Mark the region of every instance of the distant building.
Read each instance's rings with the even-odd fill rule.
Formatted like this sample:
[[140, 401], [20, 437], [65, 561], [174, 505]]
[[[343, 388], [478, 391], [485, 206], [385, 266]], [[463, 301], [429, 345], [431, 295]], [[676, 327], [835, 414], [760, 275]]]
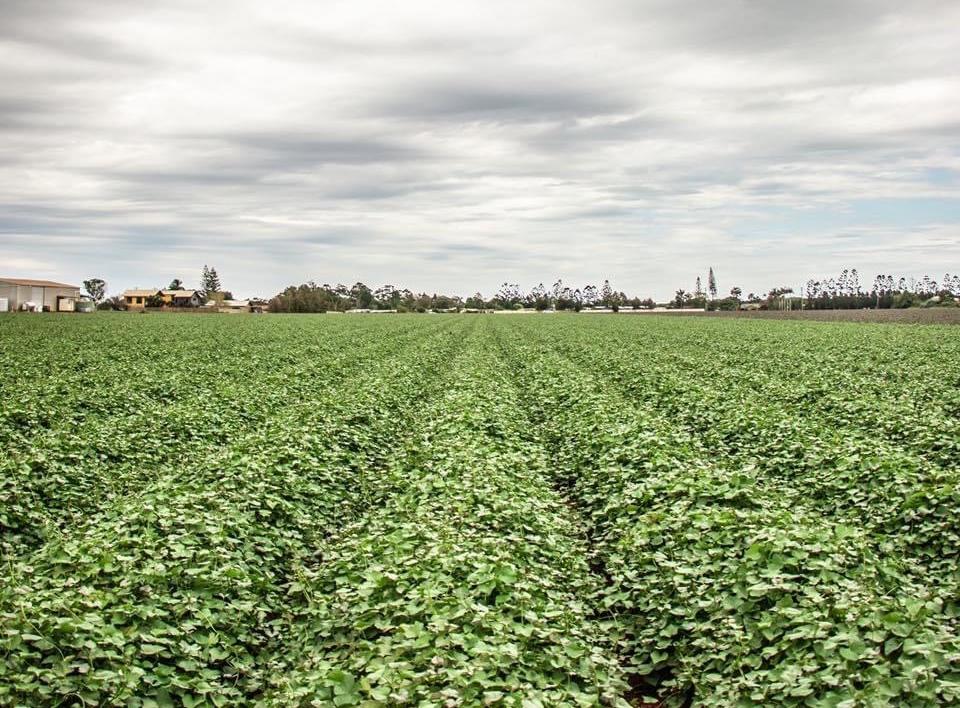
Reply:
[[180, 290], [165, 290], [161, 291], [161, 295], [164, 305], [175, 307], [198, 307], [203, 303], [203, 299], [199, 292], [200, 291], [179, 289]]
[[242, 313], [251, 312], [249, 300], [229, 300], [225, 299], [216, 305], [218, 312], [225, 313]]
[[204, 304], [203, 308], [220, 313], [236, 314], [241, 313], [263, 313], [269, 311], [269, 302], [258, 298], [253, 298], [248, 300], [236, 300], [226, 299], [218, 301], [211, 300]]
[[80, 290], [78, 286], [46, 280], [0, 277], [0, 311], [4, 310], [3, 301], [6, 301], [6, 309], [11, 311], [31, 309], [36, 311], [71, 312], [75, 310], [76, 302], [80, 297]]
[[122, 295], [125, 305], [128, 310], [141, 310], [145, 308], [148, 299], [154, 297], [162, 298], [162, 292], [158, 289], [133, 289], [124, 291]]

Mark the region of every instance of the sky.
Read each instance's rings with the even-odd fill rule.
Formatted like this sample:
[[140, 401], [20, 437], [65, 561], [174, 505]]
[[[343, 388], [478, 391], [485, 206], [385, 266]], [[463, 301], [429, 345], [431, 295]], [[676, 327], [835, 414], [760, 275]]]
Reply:
[[130, 287], [165, 286], [173, 277], [197, 287], [204, 264], [212, 265], [235, 296], [270, 296], [293, 282], [392, 284], [418, 291], [493, 294], [501, 283], [611, 284], [631, 295], [664, 299], [714, 268], [720, 290], [765, 291], [857, 268], [868, 283], [876, 273], [918, 276], [960, 272], [960, 2], [916, 0], [592, 0], [588, 2], [413, 0], [246, 1], [0, 0], [0, 275], [74, 281], [101, 276], [112, 294]]

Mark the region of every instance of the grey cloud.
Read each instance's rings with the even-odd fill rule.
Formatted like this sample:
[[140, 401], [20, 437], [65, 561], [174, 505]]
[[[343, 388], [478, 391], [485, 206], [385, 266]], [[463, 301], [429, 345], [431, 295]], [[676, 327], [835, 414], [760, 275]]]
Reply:
[[0, 95], [0, 129], [7, 131], [13, 129], [21, 129], [35, 127], [39, 128], [38, 122], [58, 110], [61, 106], [60, 102], [50, 96], [21, 95]]
[[418, 117], [449, 119], [464, 121], [532, 121], [566, 119], [607, 114], [629, 108], [630, 104], [619, 98], [585, 87], [544, 86], [541, 82], [529, 81], [520, 86], [488, 85], [475, 83], [468, 77], [461, 77], [459, 81], [422, 85], [408, 88], [374, 108], [381, 114], [403, 118]]
[[[28, 0], [4, 0], [0, 25], [0, 43], [17, 43], [31, 45], [62, 56], [70, 62], [83, 61], [95, 62], [107, 65], [135, 65], [140, 69], [159, 65], [159, 59], [123, 41], [122, 35], [112, 35], [102, 30], [104, 24], [130, 13], [130, 5], [119, 0], [99, 0], [95, 2], [71, 2], [67, 0], [45, 0], [39, 3]], [[76, 68], [65, 64], [60, 70], [68, 76]]]
[[426, 158], [425, 151], [401, 142], [362, 136], [354, 138], [329, 138], [322, 135], [275, 133], [233, 133], [218, 137], [232, 154], [241, 154], [254, 161], [260, 161], [264, 164], [286, 166], [336, 164], [355, 164], [406, 161]]
[[[167, 167], [124, 165], [95, 171], [124, 185], [123, 189], [128, 194], [152, 185], [160, 188], [254, 186], [260, 189], [275, 191], [303, 185], [304, 176], [317, 175], [317, 170], [347, 166], [359, 167], [413, 162], [428, 157], [424, 150], [400, 142], [361, 137], [327, 138], [302, 134], [260, 133], [228, 133], [221, 135], [178, 135], [166, 139], [171, 154], [181, 159]], [[368, 182], [361, 184], [327, 186], [323, 194], [330, 199], [384, 198], [412, 190], [401, 185]], [[441, 188], [433, 185], [419, 185], [418, 189]]]
[[[618, 16], [630, 22], [634, 26], [655, 25], [659, 34], [672, 42], [703, 51], [749, 56], [766, 53], [795, 52], [803, 54], [808, 60], [816, 61], [818, 52], [832, 51], [838, 42], [855, 52], [860, 41], [894, 14], [902, 14], [905, 6], [895, 0], [807, 0], [803, 2], [788, 0], [771, 0], [764, 2], [729, 0], [705, 4], [696, 0], [660, 0], [637, 3], [626, 1], [614, 3]], [[911, 6], [910, 16], [932, 16], [943, 10], [948, 4], [940, 0], [921, 0]]]

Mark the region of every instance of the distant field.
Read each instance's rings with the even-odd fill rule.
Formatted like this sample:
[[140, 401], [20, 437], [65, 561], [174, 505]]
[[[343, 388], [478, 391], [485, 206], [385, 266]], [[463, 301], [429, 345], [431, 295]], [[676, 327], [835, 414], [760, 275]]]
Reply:
[[723, 318], [754, 318], [774, 320], [794, 319], [831, 322], [855, 322], [909, 324], [931, 324], [954, 325], [960, 324], [960, 308], [937, 307], [931, 308], [844, 310], [763, 311], [719, 312], [697, 313], [667, 313], [685, 316], [690, 315]]
[[97, 315], [6, 316], [0, 325], [0, 705], [503, 705], [507, 706], [670, 705], [933, 706], [960, 702], [960, 328], [908, 327], [708, 317], [274, 316]]

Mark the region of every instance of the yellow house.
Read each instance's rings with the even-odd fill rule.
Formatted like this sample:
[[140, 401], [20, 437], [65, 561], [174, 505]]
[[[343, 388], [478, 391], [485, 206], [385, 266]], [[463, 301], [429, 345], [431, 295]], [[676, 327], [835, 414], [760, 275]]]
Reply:
[[146, 305], [148, 298], [155, 297], [162, 298], [162, 292], [159, 290], [145, 289], [147, 290], [136, 289], [124, 291], [123, 296], [127, 310], [142, 310]]
[[199, 292], [195, 290], [188, 290], [181, 289], [177, 290], [163, 290], [161, 295], [164, 306], [183, 307], [199, 307], [202, 303], [202, 298]]

